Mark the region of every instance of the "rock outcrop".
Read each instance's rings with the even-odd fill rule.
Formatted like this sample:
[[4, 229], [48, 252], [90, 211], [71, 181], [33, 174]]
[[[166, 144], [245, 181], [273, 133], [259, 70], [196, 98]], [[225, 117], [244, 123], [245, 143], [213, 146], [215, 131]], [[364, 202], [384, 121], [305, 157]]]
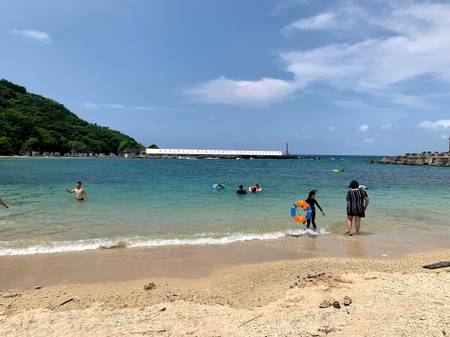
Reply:
[[424, 152], [418, 153], [407, 153], [404, 155], [391, 156], [383, 158], [384, 159], [374, 162], [385, 164], [409, 165], [413, 165], [422, 166], [426, 165], [431, 166], [437, 166], [450, 167], [450, 152], [430, 152], [432, 151]]

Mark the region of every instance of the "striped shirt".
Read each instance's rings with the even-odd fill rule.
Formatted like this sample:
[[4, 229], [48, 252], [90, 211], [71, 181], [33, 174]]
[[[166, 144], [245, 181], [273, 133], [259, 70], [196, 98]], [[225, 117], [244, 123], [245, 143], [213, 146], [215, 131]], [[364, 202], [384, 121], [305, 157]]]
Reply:
[[352, 216], [354, 216], [365, 217], [365, 213], [364, 200], [369, 197], [368, 196], [365, 190], [364, 190], [360, 188], [356, 189], [353, 189], [349, 190], [346, 197], [347, 203], [347, 215]]

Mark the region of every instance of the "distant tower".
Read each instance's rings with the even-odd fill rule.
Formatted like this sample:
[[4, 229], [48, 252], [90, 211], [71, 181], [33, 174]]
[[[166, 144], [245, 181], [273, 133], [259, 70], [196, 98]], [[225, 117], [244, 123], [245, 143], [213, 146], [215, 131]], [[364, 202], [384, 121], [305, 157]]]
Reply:
[[[286, 143], [285, 150], [285, 155], [288, 156], [289, 154], [289, 145], [290, 144]], [[450, 139], [449, 137], [449, 141], [450, 143]], [[449, 145], [450, 147], [450, 144]]]

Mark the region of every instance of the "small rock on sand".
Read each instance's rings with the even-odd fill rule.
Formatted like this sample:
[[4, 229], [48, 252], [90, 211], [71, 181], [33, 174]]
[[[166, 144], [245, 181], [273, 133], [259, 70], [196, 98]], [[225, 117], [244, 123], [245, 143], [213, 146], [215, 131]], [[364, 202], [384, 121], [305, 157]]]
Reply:
[[346, 306], [348, 306], [352, 303], [352, 299], [348, 296], [345, 296], [343, 300], [343, 304]]
[[16, 292], [6, 292], [8, 293], [4, 293], [2, 294], [3, 298], [13, 298], [18, 296], [19, 294]]
[[144, 290], [152, 290], [156, 288], [156, 284], [153, 282], [151, 282], [145, 285], [144, 286]]
[[338, 301], [334, 301], [333, 303], [333, 307], [337, 309], [340, 309], [341, 307], [339, 302]]
[[335, 301], [335, 300], [331, 298], [327, 298], [325, 299], [320, 303], [319, 308], [327, 308], [332, 306]]
[[42, 286], [35, 286], [34, 288], [35, 290], [39, 290], [42, 289]]

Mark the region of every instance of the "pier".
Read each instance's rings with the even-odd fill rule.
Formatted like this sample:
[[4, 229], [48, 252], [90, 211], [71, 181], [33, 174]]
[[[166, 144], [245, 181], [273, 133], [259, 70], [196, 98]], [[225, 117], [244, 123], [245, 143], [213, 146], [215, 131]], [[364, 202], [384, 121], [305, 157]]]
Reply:
[[184, 158], [188, 157], [199, 158], [209, 158], [232, 159], [240, 158], [245, 159], [296, 159], [299, 157], [290, 155], [281, 151], [274, 151], [266, 150], [268, 151], [254, 150], [234, 150], [212, 149], [158, 149], [146, 148], [146, 156], [153, 158]]

